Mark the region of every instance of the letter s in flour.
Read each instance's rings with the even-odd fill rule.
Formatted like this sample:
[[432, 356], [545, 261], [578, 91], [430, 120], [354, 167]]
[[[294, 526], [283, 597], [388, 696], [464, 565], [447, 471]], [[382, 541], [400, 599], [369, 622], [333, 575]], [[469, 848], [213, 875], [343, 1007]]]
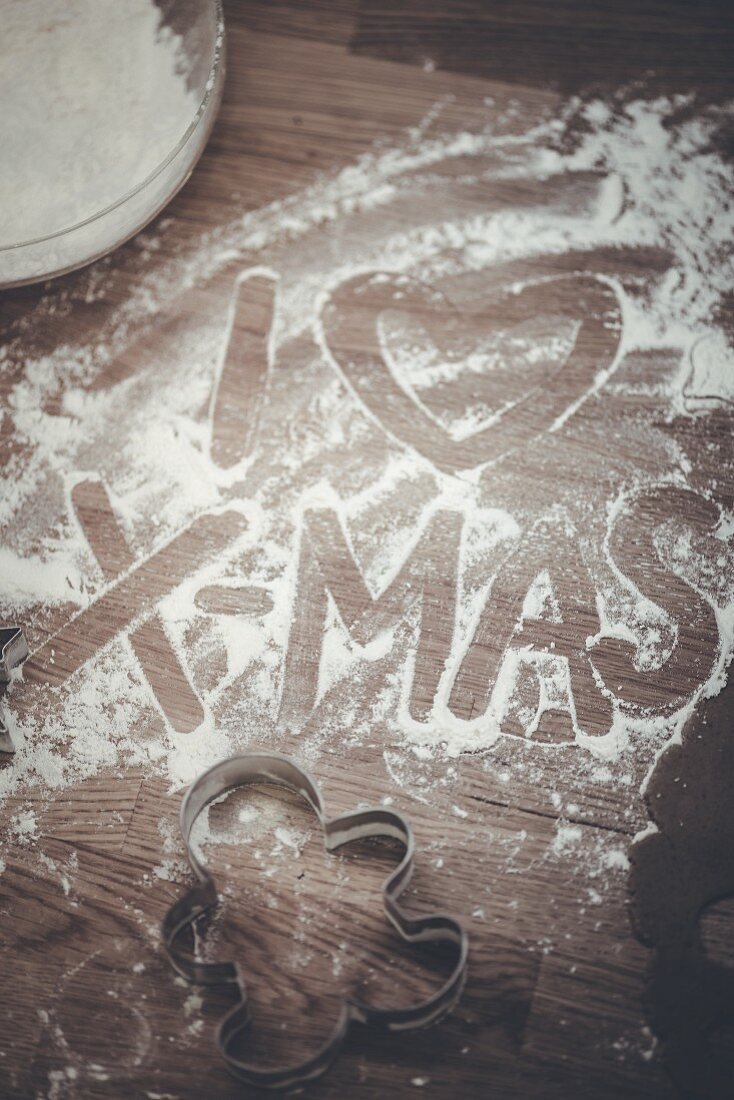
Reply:
[[680, 519], [698, 535], [713, 531], [719, 521], [719, 513], [714, 504], [693, 491], [673, 485], [662, 485], [645, 491], [636, 498], [614, 524], [609, 537], [609, 550], [615, 564], [643, 595], [665, 610], [677, 625], [677, 640], [667, 660], [658, 669], [640, 670], [634, 663], [636, 648], [633, 643], [616, 637], [603, 637], [592, 651], [592, 659], [606, 686], [624, 705], [672, 714], [709, 679], [717, 659], [719, 647], [718, 627], [712, 605], [662, 560], [655, 540], [661, 526], [672, 519]]

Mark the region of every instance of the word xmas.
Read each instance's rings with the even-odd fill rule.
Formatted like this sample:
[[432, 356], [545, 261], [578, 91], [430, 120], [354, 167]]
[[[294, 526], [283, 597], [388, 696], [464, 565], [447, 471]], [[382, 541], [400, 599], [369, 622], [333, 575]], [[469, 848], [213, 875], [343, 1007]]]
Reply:
[[[336, 512], [326, 508], [305, 513], [302, 525], [294, 607], [285, 667], [281, 717], [296, 726], [305, 722], [317, 703], [321, 648], [330, 613], [329, 596], [353, 642], [364, 647], [409, 617], [417, 622], [417, 642], [411, 682], [407, 685], [410, 716], [425, 722], [449, 676], [448, 708], [455, 717], [469, 721], [486, 715], [505, 654], [513, 647], [566, 659], [576, 728], [589, 735], [603, 735], [612, 727], [614, 702], [629, 710], [673, 714], [711, 675], [718, 659], [719, 637], [713, 606], [661, 558], [657, 539], [662, 526], [679, 516], [701, 536], [711, 535], [719, 520], [718, 508], [691, 490], [664, 484], [639, 493], [618, 515], [607, 537], [607, 555], [621, 585], [658, 605], [676, 625], [677, 637], [663, 661], [639, 662], [637, 645], [620, 631], [605, 637], [600, 619], [596, 588], [566, 519], [543, 519], [506, 549], [466, 641], [457, 639], [458, 581], [463, 515], [453, 510], [436, 510], [390, 583], [373, 597], [356, 562]], [[529, 618], [522, 614], [526, 598], [541, 573], [548, 574], [560, 616]]]

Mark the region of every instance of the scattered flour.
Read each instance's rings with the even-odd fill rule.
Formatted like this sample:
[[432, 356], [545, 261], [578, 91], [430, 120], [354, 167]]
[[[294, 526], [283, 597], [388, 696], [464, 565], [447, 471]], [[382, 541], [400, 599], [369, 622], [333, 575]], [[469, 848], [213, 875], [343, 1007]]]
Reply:
[[[672, 714], [630, 711], [613, 698], [610, 733], [592, 737], [576, 711], [566, 658], [511, 643], [501, 663], [488, 708], [467, 719], [450, 710], [452, 682], [491, 590], [498, 557], [552, 508], [584, 532], [596, 588], [600, 635], [633, 643], [639, 669], [661, 668], [676, 645], [676, 626], [664, 611], [621, 577], [609, 559], [608, 532], [635, 493], [652, 484], [691, 486], [715, 499], [715, 475], [692, 467], [683, 443], [659, 425], [706, 421], [731, 405], [734, 362], [716, 312], [731, 285], [734, 214], [729, 175], [712, 139], [727, 113], [713, 107], [694, 115], [683, 101], [658, 100], [619, 108], [573, 103], [562, 116], [541, 118], [523, 131], [497, 115], [479, 132], [432, 136], [419, 129], [397, 148], [381, 148], [293, 197], [229, 223], [174, 261], [158, 261], [154, 246], [144, 249], [136, 289], [109, 315], [100, 341], [30, 357], [22, 339], [0, 352], [0, 371], [11, 373], [21, 357], [5, 410], [20, 450], [1, 470], [3, 613], [54, 627], [96, 600], [106, 585], [72, 509], [71, 490], [88, 476], [102, 478], [131, 551], [139, 559], [204, 512], [236, 507], [249, 519], [245, 534], [165, 597], [158, 610], [173, 648], [201, 699], [205, 721], [194, 734], [178, 735], [158, 707], [125, 634], [115, 638], [60, 688], [40, 690], [20, 681], [9, 696], [8, 726], [19, 751], [0, 776], [0, 796], [37, 782], [54, 789], [99, 772], [134, 767], [166, 775], [178, 786], [236, 747], [276, 740], [305, 510], [334, 510], [369, 594], [376, 599], [397, 575], [418, 533], [441, 508], [462, 514], [455, 639], [430, 712], [417, 720], [409, 709], [417, 626], [410, 613], [361, 643], [329, 595], [315, 696], [316, 715], [301, 742], [310, 763], [332, 742], [345, 751], [383, 726], [391, 743], [384, 756], [390, 777], [430, 799], [415, 778], [422, 762], [492, 749], [511, 715], [523, 742], [533, 742], [545, 714], [567, 713], [571, 741], [586, 750], [591, 783], [631, 782], [624, 758], [638, 753], [648, 764], [679, 731], [700, 693], [721, 689], [734, 637], [731, 517], [721, 516], [716, 570], [706, 572], [708, 550], [685, 541], [685, 528], [669, 532], [667, 555], [714, 609], [720, 642], [712, 675]], [[624, 327], [616, 357], [529, 452], [526, 481], [509, 486], [487, 480], [483, 468], [448, 473], [382, 430], [343, 381], [323, 328], [323, 306], [339, 286], [365, 272], [378, 271], [474, 296], [497, 270], [526, 285], [512, 267], [594, 250], [612, 251], [611, 274], [603, 276], [619, 300]], [[185, 294], [206, 280], [235, 277], [244, 269], [279, 277], [268, 350], [272, 405], [261, 410], [259, 443], [228, 470], [212, 461], [210, 399], [222, 360], [227, 314], [186, 315]], [[378, 334], [388, 368], [416, 403], [426, 404], [442, 389], [491, 376], [508, 381], [508, 355], [532, 373], [543, 357], [564, 358], [576, 334], [567, 326], [528, 329], [443, 350], [417, 319], [396, 309], [383, 317]], [[599, 462], [599, 500], [582, 498], [564, 462], [582, 402], [595, 442], [615, 440]], [[109, 385], [104, 371], [157, 318], [186, 318], [149, 368]], [[266, 589], [273, 607], [258, 617], [203, 612], [195, 600], [205, 585]], [[465, 441], [512, 408], [480, 397], [442, 427], [455, 441]], [[541, 569], [526, 595], [521, 618], [556, 622], [563, 615], [547, 572]], [[647, 276], [624, 268], [624, 251], [644, 247], [665, 257]], [[164, 35], [154, 48], [161, 56], [160, 77], [175, 95], [175, 40]], [[545, 460], [558, 462], [557, 500], [538, 489]], [[579, 840], [580, 827], [562, 824], [552, 846], [557, 854]], [[536, 186], [537, 199], [513, 201], [510, 184]], [[538, 683], [537, 698], [522, 696], [529, 677]], [[493, 186], [511, 197], [499, 205], [490, 201]], [[139, 0], [134, 13], [142, 20], [153, 6]], [[299, 838], [273, 835], [289, 849]], [[104, 275], [94, 291], [104, 302]]]
[[31, 809], [17, 812], [11, 819], [10, 824], [10, 832], [14, 837], [17, 843], [23, 845], [27, 845], [37, 837], [37, 821], [35, 812]]
[[615, 849], [610, 851], [606, 854], [605, 861], [606, 867], [611, 870], [628, 871], [630, 865], [626, 853], [620, 849]]
[[579, 844], [583, 837], [583, 831], [580, 826], [559, 822], [557, 828], [555, 836], [551, 846], [552, 852], [556, 855], [560, 855], [564, 853], [566, 849], [573, 847]]

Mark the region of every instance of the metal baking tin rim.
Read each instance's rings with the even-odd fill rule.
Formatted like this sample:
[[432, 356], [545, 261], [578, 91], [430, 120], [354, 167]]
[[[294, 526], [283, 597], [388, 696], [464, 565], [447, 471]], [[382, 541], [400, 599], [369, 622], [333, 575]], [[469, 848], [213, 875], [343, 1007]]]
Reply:
[[[22, 627], [16, 624], [0, 628], [0, 699], [4, 694], [12, 677], [14, 670], [22, 665], [29, 655], [28, 644]], [[5, 756], [14, 754], [16, 748], [0, 713], [0, 753]]]
[[[329, 819], [320, 790], [312, 776], [284, 754], [268, 752], [252, 752], [229, 757], [206, 770], [190, 787], [181, 806], [180, 825], [189, 861], [198, 881], [192, 889], [169, 909], [162, 923], [162, 941], [174, 969], [189, 982], [207, 985], [236, 984], [241, 995], [238, 1004], [221, 1020], [217, 1032], [217, 1046], [230, 1072], [238, 1079], [256, 1087], [283, 1090], [298, 1087], [321, 1076], [334, 1061], [353, 1021], [400, 1032], [428, 1026], [447, 1014], [457, 1002], [466, 980], [468, 957], [468, 936], [460, 920], [442, 912], [412, 919], [402, 911], [397, 901], [409, 883], [413, 868], [414, 842], [411, 826], [401, 814], [383, 807], [367, 808]], [[309, 1059], [294, 1065], [262, 1069], [231, 1054], [232, 1043], [251, 1021], [246, 986], [238, 962], [203, 963], [176, 947], [178, 933], [219, 902], [212, 874], [201, 864], [189, 842], [193, 823], [208, 804], [230, 791], [248, 784], [282, 785], [300, 795], [312, 807], [323, 829], [326, 851], [332, 851], [353, 840], [373, 836], [392, 836], [405, 845], [404, 857], [383, 884], [384, 912], [403, 939], [411, 943], [431, 940], [455, 942], [460, 950], [453, 971], [440, 988], [427, 999], [405, 1008], [390, 1009], [367, 1006], [351, 996], [344, 1001], [339, 1020], [328, 1041]]]

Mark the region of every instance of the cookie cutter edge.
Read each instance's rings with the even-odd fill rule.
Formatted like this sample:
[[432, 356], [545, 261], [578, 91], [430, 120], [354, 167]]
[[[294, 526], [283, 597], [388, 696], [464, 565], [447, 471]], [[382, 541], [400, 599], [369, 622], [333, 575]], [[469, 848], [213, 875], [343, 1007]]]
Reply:
[[[0, 628], [0, 697], [4, 695], [11, 680], [13, 671], [21, 665], [29, 657], [29, 649], [23, 628], [19, 624]], [[4, 720], [0, 714], [0, 753], [10, 755], [15, 752], [15, 748]]]
[[[161, 927], [164, 948], [174, 969], [189, 982], [204, 985], [235, 984], [240, 992], [239, 1002], [220, 1020], [216, 1038], [218, 1050], [233, 1076], [249, 1085], [274, 1090], [294, 1089], [321, 1076], [336, 1058], [353, 1021], [397, 1031], [406, 1031], [428, 1026], [446, 1015], [458, 1001], [466, 979], [468, 960], [468, 936], [462, 922], [447, 913], [436, 913], [420, 917], [408, 917], [397, 904], [412, 876], [415, 845], [411, 825], [401, 814], [383, 807], [366, 808], [329, 819], [318, 784], [308, 772], [285, 755], [272, 752], [249, 752], [224, 759], [200, 775], [190, 787], [181, 805], [180, 824], [190, 865], [199, 882], [169, 908]], [[300, 795], [314, 811], [322, 827], [326, 851], [332, 851], [349, 842], [366, 837], [390, 836], [404, 843], [405, 851], [397, 868], [386, 878], [382, 889], [385, 914], [404, 940], [411, 943], [426, 941], [452, 941], [460, 948], [453, 971], [435, 994], [413, 1005], [401, 1008], [371, 1007], [352, 997], [345, 998], [338, 1022], [327, 1042], [312, 1056], [298, 1064], [262, 1069], [231, 1054], [232, 1043], [251, 1021], [246, 985], [238, 962], [203, 962], [182, 951], [176, 944], [179, 933], [219, 902], [214, 878], [199, 860], [190, 843], [191, 830], [198, 816], [209, 803], [234, 789], [250, 784], [270, 784], [284, 787]]]

